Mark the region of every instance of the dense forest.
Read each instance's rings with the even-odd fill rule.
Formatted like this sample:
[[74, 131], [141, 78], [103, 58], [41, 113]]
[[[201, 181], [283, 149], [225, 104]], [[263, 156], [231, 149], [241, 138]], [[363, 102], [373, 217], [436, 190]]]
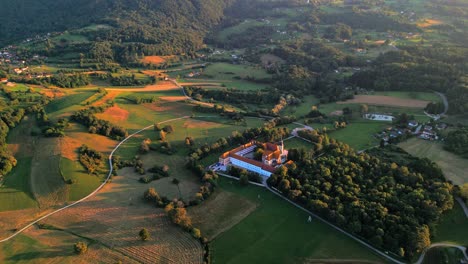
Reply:
[[437, 222], [443, 212], [452, 208], [453, 200], [451, 193], [452, 185], [445, 181], [441, 171], [434, 163], [426, 159], [415, 158], [399, 150], [395, 151], [380, 149], [374, 153], [357, 153], [347, 145], [331, 139], [323, 142], [323, 150], [327, 155], [314, 158], [310, 155], [297, 155], [298, 151], [291, 151], [295, 154], [289, 157], [295, 163], [282, 167], [268, 179], [268, 185], [277, 188], [286, 196], [341, 227], [369, 241], [374, 245], [393, 252], [403, 257], [410, 259], [430, 244], [430, 227]]
[[[209, 0], [205, 1], [197, 0], [159, 0], [155, 1], [147, 0], [103, 0], [97, 1], [93, 0], [33, 1], [24, 0], [14, 1], [8, 1], [2, 0], [0, 14], [0, 46], [29, 37], [33, 37], [37, 34], [44, 34], [54, 32], [61, 32], [86, 26], [90, 24], [105, 24], [110, 26], [108, 30], [88, 33], [87, 37], [94, 41], [108, 41], [112, 43], [113, 48], [121, 57], [128, 56], [132, 53], [156, 55], [192, 53], [201, 48], [203, 44], [203, 37], [209, 28], [219, 22], [223, 14], [224, 9], [235, 1], [229, 0]], [[28, 36], [24, 36], [26, 27]]]
[[449, 132], [445, 140], [445, 149], [446, 149], [461, 156], [468, 158], [468, 128], [463, 128], [453, 131]]

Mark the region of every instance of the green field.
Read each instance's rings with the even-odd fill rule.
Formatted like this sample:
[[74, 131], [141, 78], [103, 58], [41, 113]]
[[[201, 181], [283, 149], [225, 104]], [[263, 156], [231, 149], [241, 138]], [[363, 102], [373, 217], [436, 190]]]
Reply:
[[[214, 63], [208, 65], [204, 70], [200, 78], [183, 78], [181, 82], [207, 83], [211, 82], [221, 84], [225, 88], [229, 88], [241, 90], [261, 90], [270, 86], [267, 84], [254, 82], [241, 79], [242, 80], [236, 79], [237, 77], [244, 78], [249, 76], [258, 79], [268, 79], [272, 78], [272, 75], [268, 74], [264, 69], [259, 66], [242, 65], [226, 63]], [[180, 76], [182, 77], [188, 73], [192, 70], [185, 70], [183, 71], [170, 73], [171, 76], [175, 77]], [[205, 86], [205, 88], [212, 88], [212, 86]], [[217, 88], [222, 88], [220, 87], [213, 86]]]
[[77, 93], [66, 96], [63, 97], [52, 101], [52, 102], [47, 105], [45, 109], [47, 113], [51, 113], [59, 111], [70, 107], [79, 105], [95, 94], [94, 92], [83, 92], [81, 93]]
[[454, 205], [453, 209], [449, 211], [444, 213], [441, 219], [439, 224], [435, 227], [435, 231], [433, 235], [432, 242], [446, 242], [453, 243], [461, 245], [468, 245], [468, 223], [467, 218], [458, 202], [454, 200]]
[[309, 95], [310, 96], [306, 96], [301, 100], [303, 101], [300, 105], [296, 106], [287, 106], [282, 112], [282, 114], [287, 115], [293, 115], [297, 117], [299, 117], [307, 115], [311, 110], [312, 106], [316, 106], [319, 102], [319, 101], [315, 96]]
[[235, 181], [222, 178], [219, 183], [222, 190], [235, 193], [257, 204], [257, 209], [238, 224], [215, 239], [212, 244], [213, 263], [297, 263], [315, 259], [339, 259], [372, 261], [382, 263], [384, 261], [356, 242], [315, 219], [311, 223], [307, 222], [308, 214], [294, 207], [265, 189], [253, 186], [242, 187]]
[[29, 157], [19, 159], [16, 167], [6, 176], [2, 186], [0, 188], [0, 211], [4, 211], [17, 210], [28, 208], [34, 208], [38, 205], [33, 196], [31, 191], [30, 180], [31, 160], [33, 160]]
[[427, 141], [417, 138], [413, 138], [399, 144], [404, 150], [415, 156], [420, 157], [425, 157], [437, 163], [442, 170], [446, 178], [451, 181], [455, 184], [461, 185], [468, 182], [468, 174], [466, 173], [467, 167], [467, 159], [462, 158], [454, 154], [443, 149], [442, 143], [437, 142], [433, 142]]
[[103, 180], [102, 176], [89, 175], [85, 170], [83, 166], [77, 161], [72, 161], [68, 159], [62, 157], [60, 160], [60, 169], [62, 173], [65, 180], [73, 180], [76, 182], [67, 186], [69, 186], [68, 201], [75, 201], [80, 199], [86, 196], [92, 192], [101, 184]]
[[376, 133], [380, 132], [391, 124], [387, 122], [382, 122], [366, 120], [354, 121], [347, 125], [346, 127], [329, 133], [330, 137], [336, 139], [345, 143], [349, 145], [356, 150], [361, 150], [378, 145], [380, 141], [372, 136]]

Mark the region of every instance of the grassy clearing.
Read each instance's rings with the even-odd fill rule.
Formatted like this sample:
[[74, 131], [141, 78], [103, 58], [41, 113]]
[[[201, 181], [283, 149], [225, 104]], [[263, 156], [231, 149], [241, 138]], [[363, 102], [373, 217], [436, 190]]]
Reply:
[[379, 140], [373, 137], [373, 134], [377, 133], [381, 131], [390, 124], [389, 123], [374, 121], [362, 120], [354, 121], [345, 128], [335, 131], [329, 133], [330, 137], [346, 143], [356, 150], [360, 150], [368, 148], [379, 144]]
[[308, 114], [311, 110], [312, 106], [316, 106], [319, 102], [319, 101], [315, 96], [309, 95], [310, 96], [305, 96], [302, 103], [298, 106], [289, 106], [284, 109], [282, 113], [286, 115], [294, 115], [297, 117], [304, 116]]
[[71, 180], [76, 182], [68, 186], [68, 201], [75, 201], [80, 199], [84, 197], [96, 189], [102, 182], [103, 178], [93, 175], [89, 175], [81, 164], [75, 161], [70, 160], [65, 158], [60, 158], [60, 169], [62, 173], [65, 180]]
[[31, 162], [31, 158], [20, 158], [18, 162], [17, 166], [6, 176], [3, 184], [0, 188], [0, 211], [4, 211], [17, 210], [28, 208], [33, 208], [37, 207], [37, 203], [34, 198], [32, 194], [30, 180]]
[[308, 149], [312, 148], [313, 144], [311, 143], [298, 138], [292, 138], [285, 141], [284, 140], [285, 147], [286, 149], [290, 149], [294, 148], [298, 149], [303, 148]]
[[220, 179], [220, 185], [223, 190], [235, 193], [257, 204], [257, 209], [238, 224], [226, 232], [217, 237], [212, 244], [214, 263], [281, 263], [302, 262], [305, 258], [324, 259], [343, 259], [366, 260], [384, 262], [379, 258], [356, 242], [316, 220], [311, 223], [307, 222], [308, 215], [263, 188], [253, 186], [241, 187], [235, 180]]
[[468, 222], [463, 210], [458, 202], [454, 201], [454, 205], [453, 209], [445, 213], [442, 217], [439, 223], [436, 227], [433, 235], [432, 242], [449, 242], [464, 245], [468, 245], [468, 236], [465, 234], [468, 234]]
[[468, 182], [468, 174], [466, 173], [467, 165], [466, 167], [467, 160], [460, 157], [454, 154], [443, 149], [442, 144], [437, 142], [431, 142], [416, 138], [412, 138], [398, 145], [404, 149], [404, 150], [415, 156], [428, 158], [437, 163], [442, 170], [446, 178], [451, 181], [455, 184], [461, 185]]

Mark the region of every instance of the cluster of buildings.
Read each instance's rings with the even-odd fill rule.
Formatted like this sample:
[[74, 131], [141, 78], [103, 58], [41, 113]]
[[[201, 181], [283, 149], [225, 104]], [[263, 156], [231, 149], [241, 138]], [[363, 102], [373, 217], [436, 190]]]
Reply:
[[[280, 145], [272, 143], [264, 143], [252, 141], [224, 153], [219, 158], [219, 165], [226, 167], [233, 166], [257, 173], [263, 176], [268, 177], [275, 172], [278, 167], [287, 162], [288, 151], [284, 147], [283, 141]], [[263, 148], [262, 161], [254, 159], [254, 153], [257, 148]]]

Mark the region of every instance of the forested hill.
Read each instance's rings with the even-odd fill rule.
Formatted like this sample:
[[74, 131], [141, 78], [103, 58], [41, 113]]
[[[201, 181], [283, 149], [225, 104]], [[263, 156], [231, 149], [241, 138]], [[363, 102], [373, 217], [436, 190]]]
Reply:
[[198, 48], [202, 43], [204, 33], [221, 19], [225, 8], [231, 5], [236, 0], [59, 0], [44, 0], [40, 1], [26, 0], [0, 0], [1, 7], [0, 16], [0, 46], [38, 34], [68, 30], [82, 27], [93, 23], [98, 24], [108, 24], [114, 28], [92, 36], [96, 39], [112, 41], [123, 43], [128, 42], [137, 42], [157, 46], [152, 48], [162, 53], [171, 53], [169, 48], [179, 52]]

